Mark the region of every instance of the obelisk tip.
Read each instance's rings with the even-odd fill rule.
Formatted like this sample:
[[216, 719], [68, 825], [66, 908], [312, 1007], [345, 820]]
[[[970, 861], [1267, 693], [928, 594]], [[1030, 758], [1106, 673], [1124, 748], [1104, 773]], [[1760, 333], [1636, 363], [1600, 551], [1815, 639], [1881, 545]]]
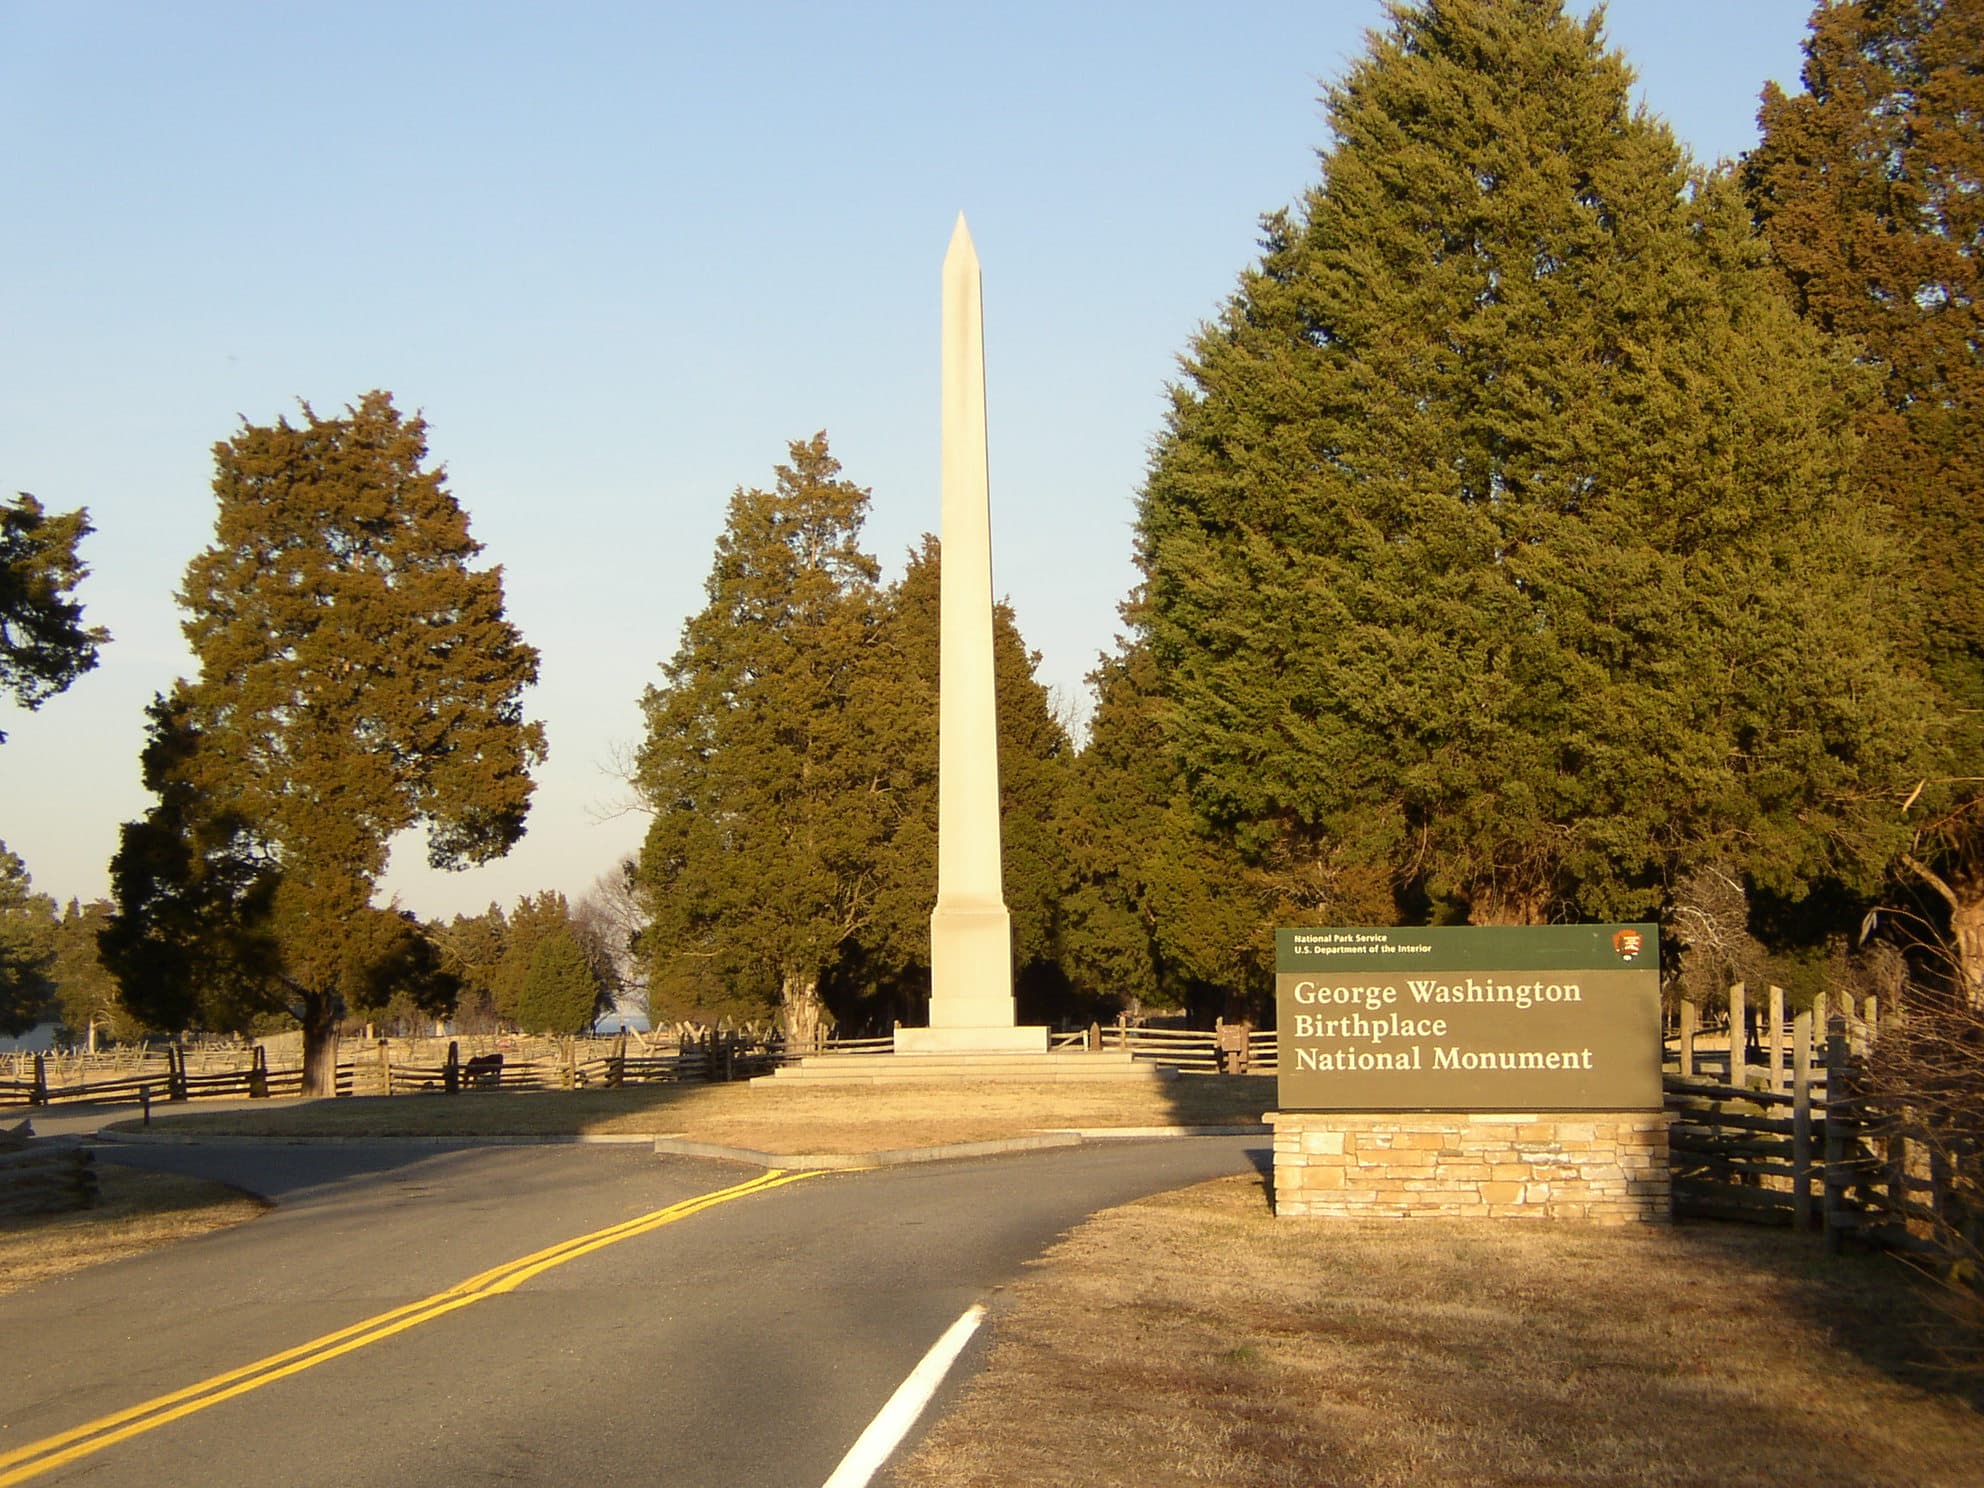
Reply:
[[960, 211], [958, 215], [946, 257], [962, 254], [969, 254], [975, 260], [975, 248], [964, 213]]

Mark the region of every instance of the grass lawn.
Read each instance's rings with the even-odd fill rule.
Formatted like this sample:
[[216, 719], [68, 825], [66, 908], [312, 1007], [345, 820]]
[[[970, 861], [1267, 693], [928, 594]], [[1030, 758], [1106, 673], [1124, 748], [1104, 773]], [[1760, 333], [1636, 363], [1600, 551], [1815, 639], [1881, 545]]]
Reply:
[[158, 1114], [155, 1129], [187, 1134], [309, 1137], [665, 1134], [774, 1152], [849, 1153], [996, 1139], [1048, 1128], [1252, 1123], [1275, 1104], [1275, 1080], [1258, 1076], [1190, 1076], [1159, 1084], [1102, 1081], [1054, 1083], [1001, 1082], [839, 1086], [720, 1084], [649, 1085], [565, 1092], [476, 1092], [280, 1102], [206, 1113], [192, 1107]]
[[1512, 1488], [1545, 1485], [1785, 1485], [1798, 1488], [1975, 1488], [1984, 1483], [1984, 1414], [1941, 1382], [1907, 1366], [1927, 1309], [1911, 1275], [1882, 1255], [1827, 1260], [1815, 1238], [1720, 1224], [1604, 1229], [1571, 1224], [1275, 1220], [1259, 1178], [1219, 1181], [1102, 1213], [1074, 1232], [1020, 1282], [995, 1320], [988, 1364], [893, 1477], [899, 1488], [1183, 1484]]
[[0, 1218], [0, 1295], [98, 1263], [142, 1252], [177, 1240], [240, 1223], [264, 1213], [264, 1203], [221, 1184], [171, 1174], [148, 1172], [102, 1162], [96, 1164], [101, 1200], [94, 1209], [57, 1214]]

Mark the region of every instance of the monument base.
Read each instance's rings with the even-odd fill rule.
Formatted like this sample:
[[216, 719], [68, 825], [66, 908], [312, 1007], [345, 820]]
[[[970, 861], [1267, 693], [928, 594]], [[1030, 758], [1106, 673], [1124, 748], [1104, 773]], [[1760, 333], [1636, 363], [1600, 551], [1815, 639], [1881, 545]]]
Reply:
[[894, 1052], [898, 1055], [948, 1055], [964, 1053], [1045, 1054], [1048, 1048], [1048, 1030], [1046, 1026], [1015, 1026], [1009, 1023], [1003, 1026], [898, 1027], [894, 1032]]
[[1274, 1211], [1279, 1216], [1343, 1218], [1555, 1218], [1601, 1223], [1666, 1222], [1672, 1218], [1668, 1142], [1669, 1114], [1656, 1111], [1568, 1113], [1386, 1113], [1274, 1112], [1264, 1118], [1273, 1128]]

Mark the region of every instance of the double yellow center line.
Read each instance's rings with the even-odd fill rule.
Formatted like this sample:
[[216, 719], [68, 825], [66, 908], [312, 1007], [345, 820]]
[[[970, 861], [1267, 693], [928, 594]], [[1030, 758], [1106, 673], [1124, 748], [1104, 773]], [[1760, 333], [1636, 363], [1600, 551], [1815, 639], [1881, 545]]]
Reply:
[[527, 1280], [584, 1255], [662, 1227], [721, 1204], [818, 1176], [818, 1172], [769, 1171], [747, 1182], [693, 1198], [535, 1252], [479, 1274], [448, 1289], [251, 1363], [0, 1455], [0, 1488], [20, 1483], [151, 1430], [308, 1369], [487, 1298], [509, 1293]]

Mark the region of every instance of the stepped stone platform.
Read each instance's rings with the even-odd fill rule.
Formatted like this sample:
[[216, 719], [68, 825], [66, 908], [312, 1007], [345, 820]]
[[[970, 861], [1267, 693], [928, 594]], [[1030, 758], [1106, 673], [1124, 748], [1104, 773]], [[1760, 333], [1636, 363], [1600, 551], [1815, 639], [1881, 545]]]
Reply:
[[1078, 1082], [1109, 1081], [1155, 1084], [1178, 1078], [1176, 1069], [1135, 1061], [1130, 1051], [1065, 1049], [1030, 1053], [952, 1051], [940, 1053], [833, 1053], [809, 1056], [752, 1080], [753, 1085], [906, 1083], [924, 1081]]

